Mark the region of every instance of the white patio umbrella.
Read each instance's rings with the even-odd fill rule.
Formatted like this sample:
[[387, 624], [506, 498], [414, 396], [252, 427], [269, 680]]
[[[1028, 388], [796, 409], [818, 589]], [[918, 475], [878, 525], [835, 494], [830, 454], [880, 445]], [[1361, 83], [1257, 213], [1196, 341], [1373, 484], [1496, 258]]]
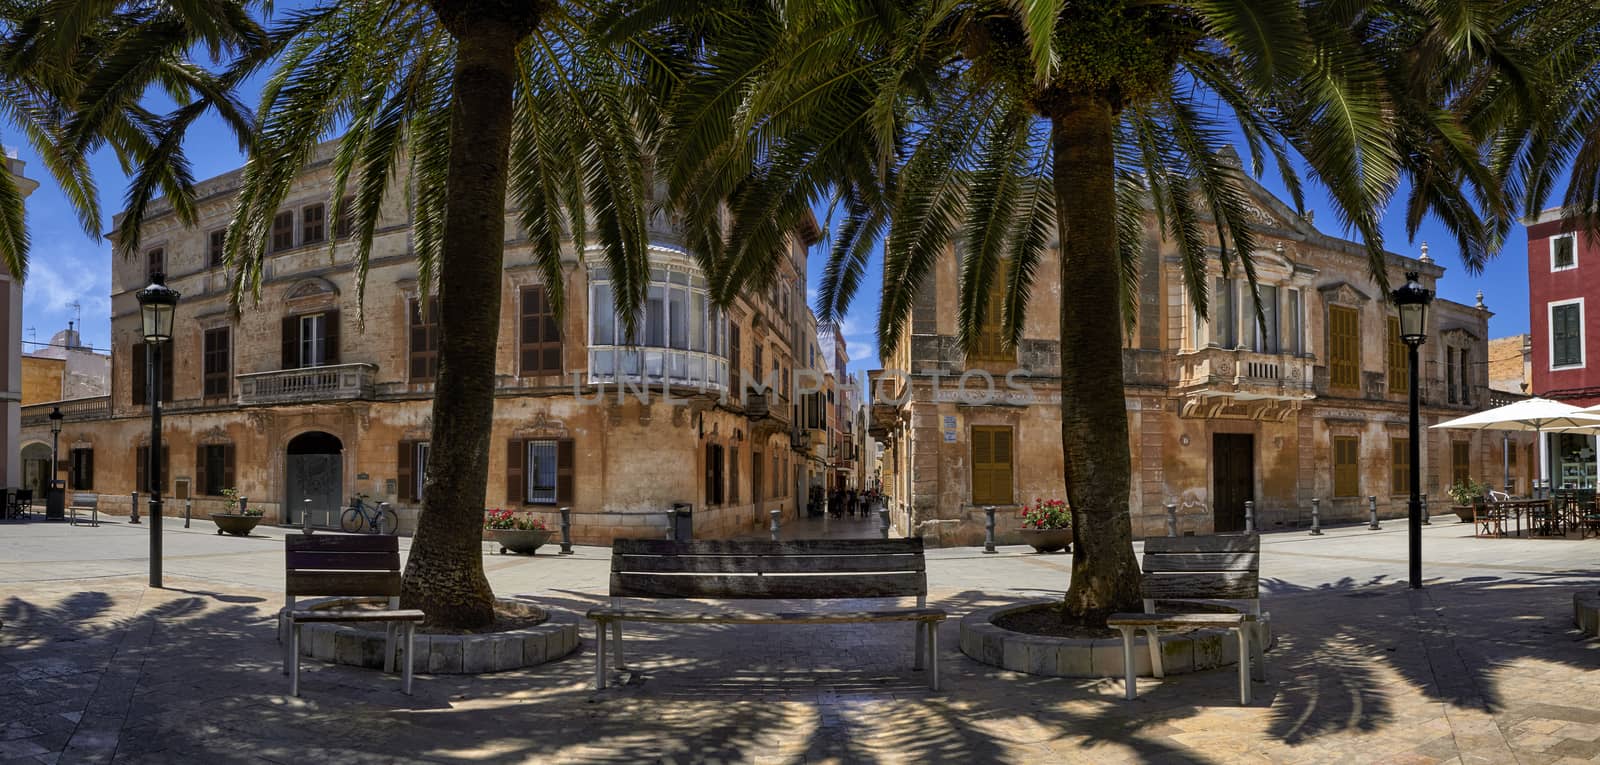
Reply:
[[1545, 431], [1592, 433], [1600, 432], [1600, 412], [1590, 412], [1573, 405], [1549, 399], [1535, 397], [1435, 424], [1432, 429], [1453, 429], [1531, 431], [1537, 433], [1540, 445], [1540, 475], [1548, 487], [1549, 474], [1548, 460], [1544, 458], [1545, 447], [1542, 436]]

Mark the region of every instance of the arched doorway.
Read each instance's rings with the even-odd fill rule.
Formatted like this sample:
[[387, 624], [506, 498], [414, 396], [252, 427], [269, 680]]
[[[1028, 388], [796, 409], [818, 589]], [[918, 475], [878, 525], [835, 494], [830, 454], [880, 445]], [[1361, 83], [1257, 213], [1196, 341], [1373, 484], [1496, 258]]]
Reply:
[[42, 501], [50, 479], [51, 449], [49, 445], [41, 443], [32, 443], [23, 447], [20, 455], [22, 464], [23, 476], [22, 488], [31, 489], [36, 500]]
[[302, 514], [309, 512], [312, 524], [321, 527], [337, 527], [341, 505], [343, 443], [335, 436], [318, 430], [299, 434], [289, 442], [286, 448], [286, 497], [283, 516], [287, 523], [299, 526], [302, 522]]

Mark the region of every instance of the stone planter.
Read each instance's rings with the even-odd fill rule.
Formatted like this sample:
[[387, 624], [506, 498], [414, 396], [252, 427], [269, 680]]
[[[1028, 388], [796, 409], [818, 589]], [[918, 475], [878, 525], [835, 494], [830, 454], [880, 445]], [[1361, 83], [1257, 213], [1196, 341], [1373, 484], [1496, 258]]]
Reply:
[[[977, 610], [961, 618], [959, 639], [961, 652], [978, 662], [1032, 675], [1085, 678], [1120, 678], [1124, 676], [1121, 638], [1069, 638], [1027, 634], [1001, 628], [992, 622], [1011, 612], [1059, 605], [1057, 600], [1036, 600], [1023, 603]], [[1165, 674], [1182, 674], [1237, 664], [1238, 642], [1230, 630], [1202, 629], [1190, 632], [1159, 635]], [[1136, 675], [1151, 676], [1147, 636], [1141, 631], [1135, 639], [1134, 654]], [[1270, 650], [1272, 643], [1270, 621], [1262, 620], [1258, 636]]]
[[263, 520], [264, 516], [260, 515], [210, 514], [210, 519], [217, 525], [217, 534], [220, 535], [225, 533], [236, 536], [248, 536], [253, 529]]
[[1069, 549], [1073, 539], [1072, 530], [1068, 528], [1058, 529], [1029, 529], [1025, 528], [1020, 531], [1023, 542], [1033, 547], [1037, 553], [1051, 553]]
[[[482, 674], [534, 666], [562, 658], [577, 650], [580, 641], [578, 614], [546, 608], [548, 619], [543, 623], [518, 630], [472, 635], [417, 634], [414, 638], [413, 668], [415, 672], [434, 674]], [[375, 669], [383, 668], [385, 633], [381, 623], [362, 628], [348, 624], [308, 623], [301, 627], [301, 656], [337, 664]], [[299, 609], [339, 608], [359, 598], [322, 598], [302, 600], [295, 605]], [[514, 607], [537, 602], [532, 599], [497, 598], [500, 604]], [[287, 635], [279, 633], [280, 643], [287, 643]]]
[[548, 542], [552, 535], [549, 530], [517, 529], [490, 529], [486, 530], [490, 540], [500, 545], [500, 554], [505, 554], [509, 551], [519, 554], [533, 555], [538, 548]]
[[1457, 516], [1460, 522], [1465, 523], [1473, 522], [1474, 518], [1474, 506], [1466, 505], [1453, 505], [1451, 509]]

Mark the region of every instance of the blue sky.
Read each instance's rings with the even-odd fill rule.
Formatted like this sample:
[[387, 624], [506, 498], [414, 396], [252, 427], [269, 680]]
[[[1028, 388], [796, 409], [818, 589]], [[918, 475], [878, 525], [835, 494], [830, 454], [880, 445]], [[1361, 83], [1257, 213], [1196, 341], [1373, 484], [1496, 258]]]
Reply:
[[[84, 234], [61, 192], [28, 146], [9, 144], [27, 164], [25, 173], [42, 184], [28, 200], [28, 217], [33, 249], [25, 290], [23, 320], [25, 349], [29, 340], [46, 341], [75, 316], [70, 303], [81, 305], [83, 339], [96, 348], [107, 348], [109, 332], [109, 300], [112, 248], [108, 241]], [[1431, 256], [1448, 270], [1439, 285], [1440, 296], [1471, 305], [1480, 289], [1488, 306], [1495, 314], [1490, 323], [1491, 337], [1527, 332], [1529, 321], [1525, 231], [1518, 226], [1502, 251], [1480, 275], [1469, 274], [1461, 263], [1451, 240], [1436, 221], [1427, 220], [1413, 243], [1405, 238], [1402, 207], [1396, 202], [1385, 217], [1385, 243], [1390, 250], [1416, 256], [1418, 242], [1429, 242]], [[858, 293], [857, 301], [841, 324], [849, 347], [851, 371], [879, 367], [873, 334], [882, 274], [875, 263]], [[197, 180], [238, 168], [244, 162], [231, 135], [213, 117], [197, 124], [186, 146]], [[114, 213], [120, 209], [127, 180], [115, 158], [103, 151], [91, 161], [101, 194], [103, 220], [108, 228]], [[1325, 234], [1348, 236], [1336, 228], [1337, 217], [1324, 189], [1312, 181], [1306, 187], [1306, 202]], [[823, 269], [826, 246], [814, 248], [809, 266], [810, 288], [813, 297]], [[1271, 173], [1260, 180], [1277, 195], [1285, 197], [1281, 181]], [[247, 102], [253, 103], [263, 77], [245, 83]], [[0, 131], [0, 141], [14, 137], [15, 130]], [[821, 223], [826, 210], [817, 210]]]

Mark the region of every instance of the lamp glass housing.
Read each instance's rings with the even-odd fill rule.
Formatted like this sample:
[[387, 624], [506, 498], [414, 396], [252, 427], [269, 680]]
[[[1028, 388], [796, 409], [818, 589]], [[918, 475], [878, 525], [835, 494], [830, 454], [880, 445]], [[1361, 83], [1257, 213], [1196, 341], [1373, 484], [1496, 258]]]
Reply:
[[151, 275], [152, 282], [146, 287], [138, 292], [136, 296], [141, 308], [143, 337], [147, 343], [163, 343], [172, 338], [175, 308], [180, 296], [178, 292], [164, 285], [164, 274], [156, 273]]
[[62, 428], [62, 424], [63, 416], [58, 406], [53, 408], [48, 417], [50, 421], [50, 429], [53, 434], [59, 434]]
[[1419, 345], [1426, 341], [1427, 310], [1434, 297], [1433, 291], [1425, 288], [1420, 284], [1418, 272], [1407, 272], [1406, 283], [1392, 292], [1391, 297], [1398, 310], [1401, 340], [1412, 345]]

